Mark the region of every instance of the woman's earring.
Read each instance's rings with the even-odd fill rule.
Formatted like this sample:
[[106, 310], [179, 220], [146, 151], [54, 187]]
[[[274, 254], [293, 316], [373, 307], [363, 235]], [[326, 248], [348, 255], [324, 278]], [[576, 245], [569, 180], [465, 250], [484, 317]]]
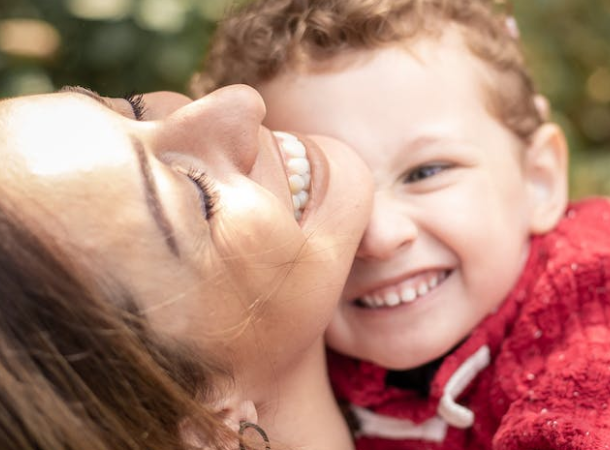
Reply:
[[266, 433], [261, 427], [254, 423], [242, 421], [240, 422], [239, 437], [239, 450], [247, 450], [247, 449], [243, 442], [243, 436], [246, 430], [250, 428], [254, 429], [263, 439], [265, 443], [265, 450], [271, 450], [270, 443], [269, 439]]

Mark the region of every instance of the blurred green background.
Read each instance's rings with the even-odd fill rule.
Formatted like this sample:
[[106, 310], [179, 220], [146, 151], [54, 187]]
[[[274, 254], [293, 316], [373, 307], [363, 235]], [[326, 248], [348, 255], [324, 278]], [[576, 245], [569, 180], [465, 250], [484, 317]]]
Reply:
[[[216, 23], [233, 0], [0, 0], [0, 98], [22, 94], [52, 91], [64, 85], [85, 85], [105, 95], [121, 96], [133, 91], [143, 92], [164, 89], [186, 92], [186, 81], [198, 67]], [[514, 7], [527, 57], [539, 90], [549, 98], [555, 120], [566, 130], [571, 149], [571, 197], [578, 198], [594, 194], [610, 194], [610, 0], [515, 0]]]

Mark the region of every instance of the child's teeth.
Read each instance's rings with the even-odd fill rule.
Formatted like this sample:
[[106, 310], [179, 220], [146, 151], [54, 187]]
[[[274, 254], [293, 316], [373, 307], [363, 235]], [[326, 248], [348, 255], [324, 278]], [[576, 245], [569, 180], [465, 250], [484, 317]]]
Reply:
[[369, 295], [364, 295], [366, 296], [362, 297], [362, 300], [366, 306], [373, 308], [375, 307], [375, 300]]
[[424, 296], [444, 281], [447, 277], [448, 273], [444, 271], [438, 272], [430, 273], [419, 279], [419, 283], [415, 283], [414, 280], [407, 280], [392, 288], [385, 288], [381, 291], [373, 294], [368, 294], [361, 297], [361, 303], [370, 308], [392, 307], [400, 305], [402, 303], [410, 303], [414, 301], [418, 298]]
[[383, 297], [379, 296], [375, 296], [374, 299], [375, 305], [379, 307], [384, 306], [385, 304]]
[[428, 291], [428, 287], [426, 284], [422, 283], [418, 288], [417, 291], [418, 295], [422, 296], [426, 294]]
[[407, 288], [402, 291], [401, 297], [402, 301], [406, 302], [410, 302], [414, 300], [417, 296], [417, 295], [416, 291], [412, 288]]
[[400, 304], [400, 297], [395, 293], [390, 293], [390, 294], [386, 296], [385, 301], [388, 306], [395, 306], [399, 304]]

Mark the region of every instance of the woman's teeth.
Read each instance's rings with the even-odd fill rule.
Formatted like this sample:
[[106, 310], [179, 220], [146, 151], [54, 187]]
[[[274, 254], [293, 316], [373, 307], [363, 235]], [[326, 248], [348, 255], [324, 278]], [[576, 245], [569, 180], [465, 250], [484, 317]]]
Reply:
[[420, 297], [424, 296], [443, 282], [450, 273], [447, 271], [428, 273], [422, 277], [417, 277], [417, 281], [412, 279], [404, 281], [391, 288], [385, 288], [382, 290], [365, 295], [358, 299], [355, 303], [363, 307], [377, 309], [377, 308], [392, 307], [405, 303], [409, 303], [413, 302]]
[[290, 134], [282, 132], [273, 132], [279, 144], [282, 154], [292, 196], [294, 215], [297, 221], [301, 219], [304, 210], [309, 200], [309, 193], [311, 178], [311, 172], [309, 160], [307, 158], [305, 146], [294, 136]]

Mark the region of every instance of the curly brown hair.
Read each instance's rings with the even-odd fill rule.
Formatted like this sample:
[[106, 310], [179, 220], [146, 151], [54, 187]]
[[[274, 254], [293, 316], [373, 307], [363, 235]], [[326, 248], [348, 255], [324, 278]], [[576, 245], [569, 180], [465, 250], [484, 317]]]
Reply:
[[320, 62], [328, 62], [333, 58], [351, 50], [369, 50], [396, 45], [407, 48], [423, 38], [440, 39], [449, 26], [457, 27], [470, 51], [492, 71], [493, 82], [485, 85], [491, 112], [520, 138], [527, 140], [545, 119], [536, 104], [536, 94], [532, 80], [526, 69], [518, 39], [507, 29], [506, 14], [496, 12], [492, 0], [255, 0], [232, 12], [220, 25], [213, 39], [200, 73], [196, 74], [191, 83], [192, 92], [198, 97], [225, 85], [243, 83], [255, 87], [270, 80], [287, 68], [305, 70]]

